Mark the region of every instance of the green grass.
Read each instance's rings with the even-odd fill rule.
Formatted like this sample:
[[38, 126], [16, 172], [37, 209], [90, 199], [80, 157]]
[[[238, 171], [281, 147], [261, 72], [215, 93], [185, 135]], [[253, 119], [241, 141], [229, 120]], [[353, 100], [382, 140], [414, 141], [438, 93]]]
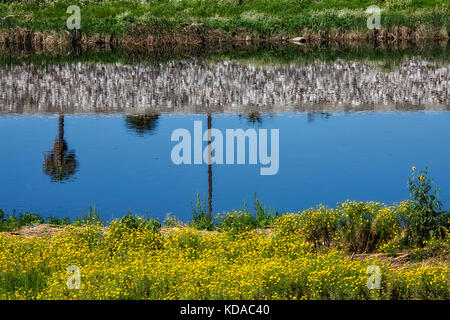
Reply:
[[41, 31], [55, 30], [60, 31], [67, 30], [66, 20], [70, 15], [65, 11], [69, 5], [78, 4], [81, 9], [81, 29], [88, 34], [98, 33], [119, 35], [129, 30], [136, 24], [146, 24], [153, 27], [177, 31], [181, 29], [180, 22], [199, 22], [206, 23], [212, 28], [232, 32], [238, 28], [249, 29], [263, 36], [281, 34], [297, 35], [302, 27], [318, 32], [328, 32], [333, 29], [363, 31], [367, 30], [366, 23], [368, 15], [363, 12], [371, 5], [377, 5], [383, 9], [381, 20], [382, 27], [403, 26], [414, 28], [421, 26], [431, 30], [448, 30], [449, 22], [448, 13], [450, 1], [446, 0], [390, 0], [386, 1], [340, 0], [290, 0], [286, 1], [268, 0], [244, 0], [242, 6], [235, 0], [185, 0], [177, 2], [166, 0], [152, 0], [142, 4], [137, 1], [64, 1], [60, 0], [42, 3], [33, 0], [25, 3], [14, 2], [0, 4], [0, 29], [20, 27]]
[[353, 47], [336, 48], [325, 46], [311, 48], [294, 45], [265, 45], [244, 47], [237, 49], [226, 46], [220, 49], [209, 50], [204, 48], [181, 48], [176, 50], [138, 51], [126, 51], [122, 49], [111, 51], [100, 51], [92, 50], [84, 51], [80, 54], [53, 53], [24, 55], [13, 52], [4, 51], [0, 53], [0, 66], [5, 67], [25, 63], [43, 67], [49, 64], [81, 63], [98, 63], [111, 64], [120, 63], [126, 65], [132, 65], [136, 63], [150, 65], [193, 58], [209, 61], [213, 63], [222, 60], [231, 60], [240, 62], [245, 64], [249, 63], [258, 65], [289, 64], [293, 63], [300, 64], [306, 64], [316, 61], [331, 63], [338, 60], [349, 61], [371, 61], [379, 64], [388, 71], [399, 65], [406, 59], [418, 57], [439, 63], [448, 63], [450, 59], [450, 48], [449, 44], [441, 45], [433, 42], [419, 46], [414, 46], [401, 49], [388, 47], [384, 49], [374, 50], [372, 46], [363, 44]]
[[[81, 216], [71, 219], [67, 217], [56, 217], [50, 216], [45, 218], [38, 214], [26, 212], [26, 213], [17, 214], [14, 212], [11, 214], [5, 214], [4, 210], [0, 209], [0, 232], [10, 232], [15, 231], [24, 226], [33, 226], [41, 224], [47, 224], [57, 226], [61, 226], [72, 225], [77, 226], [100, 225], [104, 226], [107, 224], [95, 206], [90, 206], [88, 212], [81, 212]], [[148, 213], [143, 217], [134, 214], [130, 211], [120, 219], [120, 222], [127, 226], [129, 228], [135, 228], [139, 227], [152, 230], [157, 233], [161, 227], [161, 223], [155, 219], [149, 217]]]
[[12, 215], [5, 215], [4, 211], [0, 209], [0, 232], [9, 231], [14, 231], [18, 229], [23, 226], [30, 226], [36, 224], [44, 223], [44, 219], [40, 215], [32, 213], [17, 214], [13, 213]]

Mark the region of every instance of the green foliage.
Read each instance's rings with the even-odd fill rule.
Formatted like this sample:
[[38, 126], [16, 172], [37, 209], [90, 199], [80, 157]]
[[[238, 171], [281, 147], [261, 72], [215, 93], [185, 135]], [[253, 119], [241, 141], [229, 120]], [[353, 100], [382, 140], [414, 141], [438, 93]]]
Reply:
[[95, 206], [94, 207], [90, 206], [88, 211], [87, 213], [83, 212], [81, 214], [81, 218], [75, 217], [73, 223], [73, 224], [78, 226], [83, 225], [102, 225], [105, 223], [104, 222]]
[[47, 283], [45, 277], [41, 273], [36, 270], [29, 269], [31, 270], [25, 270], [22, 272], [4, 272], [0, 273], [0, 294], [9, 294], [19, 293], [24, 294], [24, 299], [32, 299], [36, 297], [36, 295], [44, 289]]
[[[110, 1], [97, 0], [77, 2], [81, 6], [82, 16], [81, 27], [83, 32], [90, 33], [124, 34], [137, 24], [144, 24], [155, 29], [156, 34], [163, 29], [174, 31], [183, 23], [199, 22], [206, 23], [213, 28], [232, 32], [239, 28], [249, 29], [265, 36], [278, 33], [297, 35], [301, 27], [325, 33], [333, 29], [366, 30], [367, 15], [363, 12], [369, 6], [375, 4], [383, 8], [382, 27], [401, 26], [417, 27], [421, 25], [437, 29], [448, 29], [448, 14], [449, 2], [440, 0], [423, 1], [391, 0], [373, 2], [369, 0], [325, 0], [321, 1], [303, 0], [270, 1], [264, 0], [251, 0], [241, 1], [195, 0], [171, 1], [150, 0], [145, 3], [134, 1], [114, 1], [112, 6]], [[62, 31], [67, 30], [66, 21], [69, 15], [66, 11], [68, 4], [75, 4], [71, 1], [59, 0], [44, 2], [37, 0], [30, 0], [21, 2], [7, 3], [0, 3], [0, 18], [9, 17], [0, 21], [0, 28], [5, 29], [17, 27], [29, 28], [37, 31], [50, 30]]]
[[[37, 67], [42, 68], [49, 64], [60, 64], [84, 62], [108, 64], [120, 63], [126, 65], [132, 65], [137, 63], [145, 65], [157, 65], [171, 61], [176, 61], [194, 58], [214, 62], [225, 60], [236, 60], [240, 63], [258, 65], [273, 65], [308, 64], [318, 60], [323, 62], [330, 63], [340, 60], [347, 61], [371, 61], [380, 65], [382, 70], [392, 70], [400, 65], [407, 59], [419, 56], [425, 59], [441, 64], [447, 64], [450, 60], [450, 47], [447, 43], [441, 44], [434, 42], [428, 42], [421, 46], [409, 46], [405, 48], [394, 48], [389, 46], [374, 51], [372, 45], [362, 43], [357, 46], [332, 47], [327, 45], [320, 46], [302, 47], [300, 51], [298, 46], [293, 44], [262, 44], [255, 46], [243, 46], [236, 49], [226, 46], [209, 51], [201, 47], [160, 48], [150, 51], [117, 49], [113, 51], [107, 50], [84, 50], [81, 55], [74, 53], [61, 55], [57, 52], [53, 55], [48, 53], [40, 54], [11, 56], [10, 52], [0, 53], [0, 66], [18, 65], [23, 63], [36, 65]], [[137, 134], [142, 134], [151, 127], [139, 126], [128, 123], [130, 129], [136, 129]], [[151, 124], [153, 128], [157, 120], [155, 116], [153, 120]]]
[[49, 217], [45, 219], [45, 223], [53, 225], [57, 225], [62, 226], [69, 225], [71, 224], [70, 219], [71, 218], [65, 217], [61, 218], [57, 217]]
[[40, 224], [44, 222], [44, 220], [40, 215], [32, 213], [25, 213], [23, 214], [18, 216], [19, 224], [19, 225], [24, 226], [29, 225]]
[[381, 233], [376, 224], [378, 214], [381, 212], [382, 208], [381, 204], [372, 203], [354, 202], [347, 202], [341, 205], [342, 215], [339, 224], [340, 240], [343, 246], [356, 253], [371, 252], [375, 249], [378, 244], [382, 239]]
[[254, 214], [250, 213], [245, 202], [243, 208], [239, 210], [234, 210], [225, 214], [226, 215], [218, 214], [217, 218], [219, 229], [234, 234], [242, 233], [257, 228], [264, 228], [272, 225], [274, 220], [280, 215], [277, 210], [271, 208], [267, 209], [260, 201], [255, 194], [254, 199]]
[[375, 251], [383, 245], [393, 240], [401, 231], [399, 224], [401, 214], [405, 209], [405, 202], [391, 207], [387, 207], [379, 203], [346, 201], [335, 209], [327, 208], [321, 205], [315, 209], [310, 209], [294, 214], [284, 215], [276, 219], [274, 225], [278, 235], [285, 236], [296, 235], [300, 234], [308, 242], [314, 245], [315, 248], [332, 247], [339, 247], [354, 253], [371, 252]]
[[338, 223], [341, 212], [338, 210], [330, 209], [320, 205], [317, 209], [309, 209], [299, 214], [299, 232], [305, 236], [306, 240], [314, 244], [315, 247], [324, 246], [330, 247], [333, 243], [335, 239], [338, 228]]
[[218, 229], [233, 234], [237, 234], [245, 232], [255, 228], [255, 223], [254, 218], [249, 212], [240, 210], [241, 211], [233, 210], [235, 211], [229, 212], [224, 215], [218, 214], [217, 218], [219, 222], [218, 225]]
[[199, 193], [197, 193], [196, 203], [191, 203], [192, 211], [192, 219], [190, 225], [194, 228], [201, 230], [212, 230], [215, 228], [214, 223], [214, 219], [208, 209], [206, 202], [201, 201]]
[[133, 214], [130, 211], [128, 214], [124, 216], [120, 219], [120, 223], [121, 223], [130, 229], [138, 229], [149, 230], [156, 233], [161, 229], [161, 224], [158, 220], [151, 218], [143, 218]]
[[164, 244], [164, 248], [171, 251], [175, 250], [186, 250], [187, 255], [192, 259], [197, 258], [200, 251], [204, 248], [205, 244], [201, 232], [197, 230], [188, 227], [182, 229], [178, 232], [170, 232], [165, 239]]
[[0, 209], [0, 232], [15, 231], [23, 226], [29, 226], [43, 223], [44, 219], [40, 216], [36, 214], [32, 213], [28, 213], [20, 214], [13, 213], [12, 215], [5, 215], [4, 211]]
[[256, 227], [262, 228], [271, 225], [274, 219], [279, 216], [279, 212], [275, 209], [270, 208], [268, 209], [262, 204], [255, 194], [254, 196], [255, 218], [255, 223]]
[[449, 214], [441, 209], [442, 204], [438, 199], [438, 195], [439, 189], [433, 189], [434, 180], [427, 177], [428, 172], [428, 168], [419, 172], [413, 167], [412, 177], [408, 179], [408, 185], [411, 197], [411, 204], [404, 217], [404, 222], [407, 227], [407, 233], [408, 241], [413, 243], [418, 246], [423, 246], [429, 240], [434, 237], [440, 238], [444, 238], [448, 227], [448, 220]]

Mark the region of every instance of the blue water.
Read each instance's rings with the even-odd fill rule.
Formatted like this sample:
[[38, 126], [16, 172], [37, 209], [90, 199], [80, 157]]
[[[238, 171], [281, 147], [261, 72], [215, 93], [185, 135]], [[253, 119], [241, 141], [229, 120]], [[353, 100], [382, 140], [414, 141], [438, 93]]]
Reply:
[[[260, 176], [260, 165], [212, 165], [212, 209], [214, 213], [241, 207], [245, 200], [252, 208], [254, 193], [266, 205], [282, 211], [296, 211], [322, 204], [334, 207], [337, 203], [347, 200], [378, 201], [390, 204], [409, 198], [406, 183], [413, 165], [419, 168], [429, 167], [431, 175], [440, 189], [440, 197], [447, 209], [450, 204], [450, 129], [450, 112], [401, 112], [397, 113], [334, 113], [327, 116], [300, 114], [283, 114], [261, 115], [261, 122], [252, 122], [245, 116], [212, 114], [212, 127], [222, 130], [229, 129], [263, 128], [280, 130], [280, 163], [278, 175]], [[78, 164], [75, 172], [64, 182], [54, 181], [43, 169], [44, 155], [51, 149], [58, 134], [58, 116], [0, 116], [0, 207], [7, 212], [34, 212], [46, 216], [75, 217], [88, 210], [89, 205], [95, 205], [106, 220], [124, 215], [130, 210], [142, 215], [148, 210], [149, 215], [163, 220], [168, 212], [185, 221], [190, 219], [192, 202], [198, 192], [204, 200], [208, 197], [208, 165], [174, 165], [171, 160], [171, 150], [176, 143], [170, 141], [171, 132], [179, 127], [193, 131], [193, 120], [202, 120], [206, 131], [207, 116], [203, 114], [193, 115], [164, 114], [159, 116], [151, 130], [138, 132], [125, 123], [125, 115], [91, 115], [87, 116], [65, 115], [64, 136], [69, 150], [73, 150]]]

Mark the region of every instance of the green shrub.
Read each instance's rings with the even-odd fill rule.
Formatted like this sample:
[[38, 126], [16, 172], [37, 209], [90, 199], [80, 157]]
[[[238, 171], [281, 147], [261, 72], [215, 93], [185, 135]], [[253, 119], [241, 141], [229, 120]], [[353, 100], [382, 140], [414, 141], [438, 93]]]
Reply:
[[0, 220], [0, 232], [10, 232], [19, 229], [20, 225], [18, 220], [15, 215], [11, 216], [7, 216]]
[[338, 223], [340, 215], [340, 210], [330, 209], [320, 205], [317, 209], [309, 209], [299, 214], [300, 232], [305, 236], [306, 240], [314, 244], [315, 247], [322, 246], [330, 247], [335, 239], [338, 228]]
[[105, 238], [106, 246], [112, 256], [119, 257], [127, 255], [132, 250], [139, 250], [145, 247], [152, 250], [160, 248], [162, 244], [161, 241], [161, 234], [159, 233], [160, 223], [156, 220], [149, 223], [149, 220], [147, 220], [129, 213], [121, 219], [117, 219], [111, 222], [108, 226]]
[[101, 225], [103, 224], [103, 220], [100, 215], [96, 207], [94, 206], [95, 207], [90, 206], [87, 214], [83, 212], [81, 214], [81, 218], [76, 217], [73, 222], [73, 224], [78, 226], [85, 225]]
[[293, 213], [289, 213], [280, 216], [274, 220], [274, 225], [277, 235], [281, 236], [282, 237], [286, 237], [297, 234], [301, 231], [301, 224], [300, 213], [297, 214]]
[[23, 226], [30, 226], [36, 224], [44, 223], [44, 219], [40, 216], [36, 214], [32, 213], [26, 213], [17, 215], [14, 213], [11, 215], [5, 215], [4, 211], [0, 209], [0, 232], [9, 232], [14, 231], [18, 229]]
[[9, 271], [0, 273], [0, 294], [15, 293], [19, 293], [23, 294], [25, 299], [31, 299], [36, 298], [36, 295], [44, 289], [46, 285], [46, 280], [44, 276], [41, 272], [34, 270], [23, 270], [23, 272]]
[[20, 226], [27, 226], [36, 224], [40, 224], [44, 222], [44, 220], [40, 215], [32, 213], [25, 213], [18, 216]]
[[270, 208], [269, 210], [264, 206], [262, 204], [255, 194], [254, 198], [255, 214], [255, 223], [257, 227], [261, 228], [266, 227], [272, 224], [275, 218], [279, 216], [279, 212], [275, 209]]
[[368, 203], [347, 201], [340, 206], [342, 214], [339, 221], [339, 239], [341, 244], [350, 251], [355, 253], [372, 252], [376, 248], [378, 244], [384, 240], [383, 235], [384, 227], [383, 229], [377, 228], [383, 224], [379, 222], [382, 218], [379, 214], [384, 208], [381, 204], [370, 202]]
[[244, 203], [244, 207], [239, 210], [234, 210], [225, 214], [225, 215], [218, 214], [217, 218], [218, 222], [218, 228], [223, 231], [229, 232], [234, 234], [246, 232], [252, 229], [268, 227], [273, 224], [276, 219], [280, 215], [276, 209], [267, 209], [255, 195], [254, 200], [255, 213], [251, 214], [248, 209], [245, 201]]
[[217, 218], [219, 222], [218, 225], [219, 230], [227, 232], [234, 234], [242, 233], [250, 230], [255, 228], [255, 220], [249, 212], [240, 210], [241, 211], [233, 210], [235, 211], [229, 212], [224, 215], [218, 214]]
[[161, 224], [158, 220], [151, 218], [143, 218], [133, 214], [130, 211], [128, 214], [124, 216], [120, 219], [120, 223], [126, 226], [127, 228], [132, 229], [143, 229], [152, 231], [156, 233], [157, 231], [158, 233], [161, 228]]
[[205, 246], [204, 238], [202, 235], [201, 231], [188, 227], [177, 230], [169, 232], [165, 239], [164, 244], [166, 249], [178, 251], [179, 250], [186, 250], [186, 254], [191, 258], [197, 258], [200, 251], [202, 251]]
[[49, 217], [45, 219], [45, 221], [47, 224], [56, 225], [60, 225], [60, 226], [64, 225], [68, 225], [72, 222], [70, 222], [70, 218], [66, 217], [62, 218], [54, 217]]
[[215, 226], [214, 225], [214, 219], [208, 209], [206, 203], [202, 202], [198, 193], [197, 194], [196, 204], [191, 203], [192, 210], [192, 214], [191, 227], [201, 230], [213, 230]]
[[412, 169], [412, 177], [408, 179], [408, 185], [411, 197], [411, 203], [404, 217], [404, 223], [407, 229], [407, 241], [412, 244], [419, 246], [424, 246], [427, 241], [434, 237], [439, 238], [444, 238], [448, 229], [448, 224], [449, 214], [441, 209], [441, 203], [438, 199], [438, 195], [439, 189], [433, 189], [434, 180], [427, 177], [428, 171], [428, 167], [418, 173], [414, 166]]

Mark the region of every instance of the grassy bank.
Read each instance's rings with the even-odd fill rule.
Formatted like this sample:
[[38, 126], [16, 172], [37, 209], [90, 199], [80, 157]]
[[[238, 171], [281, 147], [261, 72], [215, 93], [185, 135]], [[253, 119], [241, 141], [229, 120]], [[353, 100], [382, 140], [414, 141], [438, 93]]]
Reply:
[[[450, 239], [450, 214], [441, 209], [430, 179], [426, 175], [426, 171], [419, 172], [413, 167], [413, 175], [409, 180], [411, 199], [400, 204], [389, 207], [379, 203], [346, 202], [333, 209], [321, 206], [301, 212], [281, 214], [266, 208], [255, 198], [255, 211], [251, 214], [246, 207], [217, 217], [215, 223], [200, 200], [193, 207], [193, 218], [189, 226], [169, 216], [162, 225], [154, 219], [138, 217], [130, 214], [111, 222], [105, 227], [95, 209], [73, 224], [64, 226], [49, 226], [41, 233], [0, 233], [0, 299], [450, 299], [449, 257]], [[380, 268], [380, 286], [374, 288], [367, 284], [373, 268]], [[74, 281], [74, 270], [80, 274], [80, 282]]]
[[[383, 1], [347, 0], [324, 0], [319, 2], [311, 0], [270, 1], [264, 0], [231, 0], [227, 1], [211, 0], [185, 0], [181, 1], [153, 0], [143, 3], [136, 1], [64, 1], [60, 0], [44, 2], [33, 1], [13, 1], [0, 4], [0, 41], [20, 42], [65, 43], [72, 41], [74, 33], [68, 32], [66, 21], [70, 14], [66, 13], [67, 6], [77, 4], [81, 9], [81, 39], [77, 33], [75, 41], [90, 42], [105, 42], [130, 46], [139, 44], [198, 43], [240, 40], [285, 40], [293, 37], [302, 36], [313, 42], [323, 40], [345, 41], [366, 39], [374, 36], [379, 40], [412, 40], [419, 41], [424, 38], [448, 39], [449, 21], [449, 1], [443, 0], [387, 0]], [[369, 15], [364, 12], [371, 4], [381, 7], [381, 31], [375, 35], [367, 27], [367, 19]]]

